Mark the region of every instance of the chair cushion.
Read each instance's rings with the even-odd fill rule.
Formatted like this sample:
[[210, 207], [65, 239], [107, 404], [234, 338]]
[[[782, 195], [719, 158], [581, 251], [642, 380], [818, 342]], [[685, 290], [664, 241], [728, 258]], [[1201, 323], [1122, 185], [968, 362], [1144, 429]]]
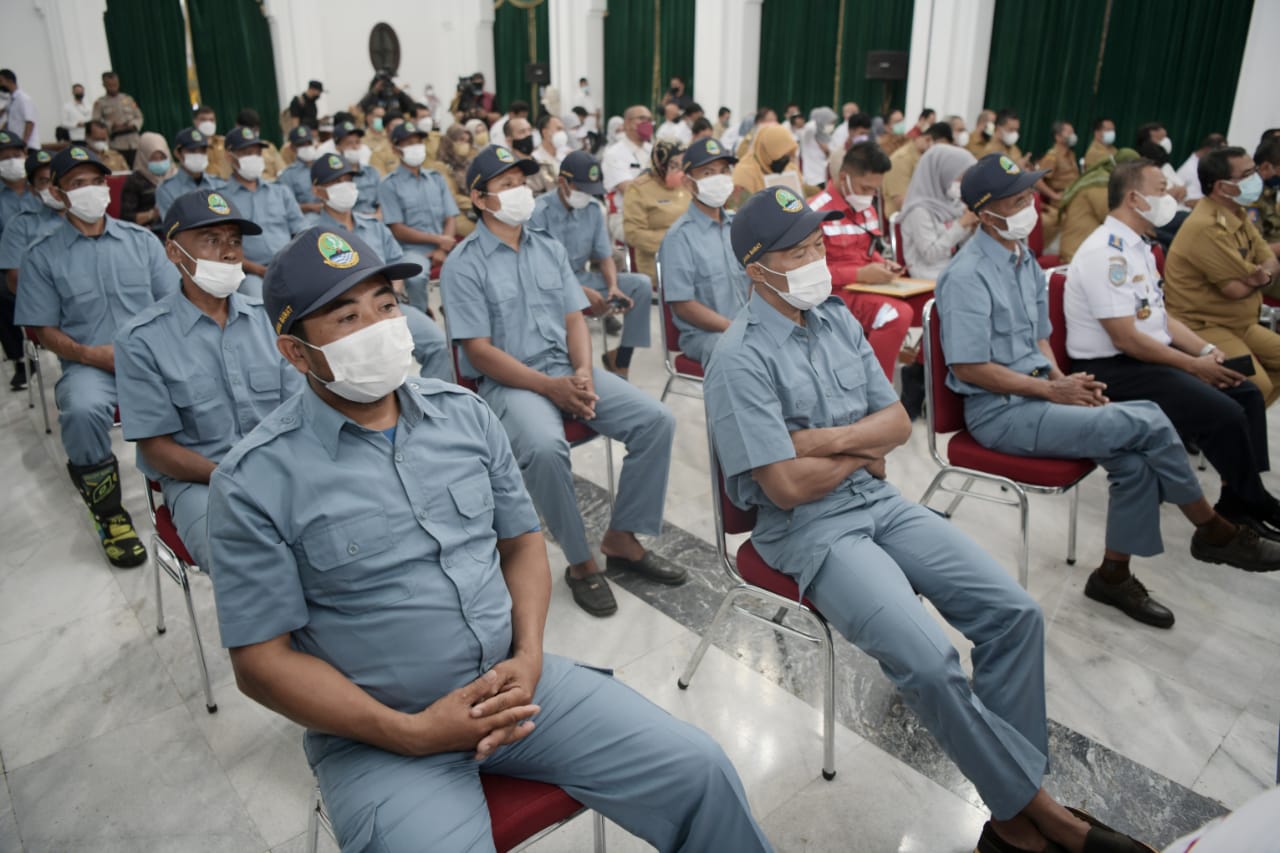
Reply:
[[598, 434], [592, 428], [582, 421], [567, 417], [564, 420], [565, 436], [570, 445], [575, 446], [595, 438]]
[[682, 374], [700, 377], [705, 376], [703, 365], [699, 362], [682, 354], [675, 355], [674, 363], [677, 371]]
[[1049, 488], [1065, 488], [1078, 481], [1095, 469], [1095, 463], [1087, 459], [1074, 459], [1016, 456], [991, 450], [982, 446], [965, 430], [952, 435], [947, 447], [947, 457], [950, 464], [1006, 477], [1017, 482]]
[[160, 539], [178, 558], [189, 566], [197, 566], [196, 561], [192, 558], [181, 539], [174, 524], [168, 506], [161, 505], [156, 507], [155, 516], [155, 527]]
[[[740, 575], [748, 582], [793, 601], [798, 599], [798, 585], [793, 578], [769, 566], [759, 554], [751, 541], [747, 540], [739, 547], [736, 558], [736, 565]], [[816, 612], [817, 608], [805, 597], [802, 603]]]
[[505, 853], [539, 832], [578, 813], [584, 807], [556, 785], [504, 776], [481, 774], [480, 778], [490, 815], [494, 843], [498, 853]]

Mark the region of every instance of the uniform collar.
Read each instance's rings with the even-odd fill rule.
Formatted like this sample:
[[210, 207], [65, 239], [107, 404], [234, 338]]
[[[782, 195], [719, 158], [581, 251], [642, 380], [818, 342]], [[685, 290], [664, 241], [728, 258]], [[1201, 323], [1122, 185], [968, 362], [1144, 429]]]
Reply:
[[971, 241], [983, 254], [996, 263], [1010, 264], [1015, 267], [1031, 261], [1031, 254], [1025, 243], [1020, 243], [1020, 250], [1016, 252], [1011, 252], [979, 226]]
[[[175, 297], [175, 313], [181, 324], [181, 328], [184, 333], [190, 333], [202, 317], [215, 322], [187, 298], [181, 287], [181, 282]], [[246, 313], [246, 297], [238, 293], [232, 293], [228, 298], [228, 311], [226, 327], [230, 326], [235, 318]]]
[[[806, 326], [801, 326], [777, 310], [755, 291], [753, 285], [753, 291], [748, 302], [748, 325], [760, 325], [777, 345], [781, 346], [797, 331], [812, 327], [815, 322], [825, 327], [829, 325], [829, 319], [824, 315], [825, 303], [807, 312]], [[839, 301], [838, 297], [831, 296], [828, 301], [833, 298]]]
[[1200, 203], [1209, 205], [1211, 213], [1215, 221], [1229, 232], [1233, 233], [1243, 228], [1245, 224], [1245, 217], [1237, 214], [1210, 196], [1203, 196]]
[[429, 171], [433, 171], [424, 167], [419, 167], [419, 171], [416, 175], [410, 168], [402, 162], [397, 165], [395, 172], [404, 174], [409, 179], [426, 179]]
[[123, 229], [119, 221], [106, 215], [106, 225], [102, 234], [96, 238], [85, 235], [76, 228], [68, 219], [72, 214], [68, 213], [66, 217], [62, 217], [61, 232], [66, 240], [72, 241], [79, 239], [99, 239], [109, 237], [121, 240]]
[[1108, 215], [1104, 221], [1104, 227], [1108, 229], [1109, 233], [1119, 238], [1122, 242], [1122, 248], [1141, 245], [1145, 244], [1145, 239], [1128, 225], [1114, 216]]
[[720, 211], [721, 217], [720, 221], [713, 220], [706, 214], [695, 204], [691, 202], [688, 208], [690, 212], [690, 218], [701, 227], [708, 229], [728, 226], [731, 221], [731, 212], [722, 207]]
[[[477, 223], [473, 233], [478, 235], [475, 239], [486, 255], [491, 255], [500, 248], [510, 249], [510, 246], [501, 240], [488, 229], [482, 218]], [[522, 227], [519, 242], [522, 247], [530, 240], [528, 222]]]
[[[357, 424], [323, 401], [315, 391], [308, 378], [306, 389], [302, 397], [302, 416], [311, 428], [331, 459], [337, 460], [341, 433], [344, 427], [348, 426], [354, 431], [360, 433], [374, 432]], [[447, 417], [439, 408], [405, 386], [413, 384], [414, 380], [410, 379], [395, 391], [400, 405], [399, 425], [403, 424], [409, 432], [426, 417], [433, 419]]]

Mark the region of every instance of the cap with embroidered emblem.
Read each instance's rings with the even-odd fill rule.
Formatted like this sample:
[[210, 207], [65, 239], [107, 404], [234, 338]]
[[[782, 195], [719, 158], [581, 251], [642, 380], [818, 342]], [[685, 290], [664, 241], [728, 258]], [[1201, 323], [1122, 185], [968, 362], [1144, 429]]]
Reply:
[[0, 149], [11, 148], [19, 148], [25, 150], [26, 146], [22, 139], [15, 135], [5, 130], [0, 130]]
[[40, 149], [28, 155], [25, 162], [25, 169], [28, 182], [34, 181], [35, 172], [41, 168], [52, 165], [52, 157], [46, 150]]
[[732, 222], [730, 235], [734, 253], [744, 267], [759, 260], [766, 253], [795, 246], [819, 228], [826, 221], [843, 218], [843, 211], [816, 211], [809, 207], [801, 197], [787, 187], [773, 187], [754, 193], [737, 211]]
[[1034, 186], [1047, 174], [1049, 170], [1023, 171], [1009, 156], [993, 152], [984, 156], [964, 173], [961, 180], [961, 197], [966, 206], [976, 213], [990, 202], [1016, 195]]
[[354, 175], [358, 173], [356, 168], [347, 163], [345, 159], [335, 154], [327, 154], [317, 157], [310, 167], [311, 180], [313, 184], [326, 185], [347, 174]]
[[686, 172], [692, 169], [717, 160], [727, 160], [731, 165], [739, 162], [737, 158], [715, 138], [704, 138], [692, 142], [685, 151], [683, 155], [683, 167]]
[[398, 145], [407, 139], [414, 137], [418, 137], [424, 140], [429, 136], [428, 131], [415, 125], [412, 121], [404, 121], [394, 127], [391, 133], [391, 141], [394, 145]]
[[170, 207], [163, 221], [162, 230], [166, 240], [181, 232], [197, 228], [231, 223], [238, 224], [243, 235], [260, 235], [263, 228], [241, 215], [227, 198], [216, 190], [202, 189], [187, 193], [177, 198]]
[[63, 177], [72, 170], [83, 165], [92, 165], [102, 174], [110, 174], [111, 170], [101, 161], [93, 151], [78, 144], [74, 144], [55, 154], [51, 160], [52, 178], [55, 184]]
[[187, 150], [198, 148], [207, 148], [210, 143], [209, 138], [205, 136], [202, 132], [192, 127], [180, 129], [175, 136], [173, 145], [175, 149], [180, 148]]
[[311, 144], [314, 140], [314, 136], [310, 128], [304, 125], [300, 125], [288, 131], [287, 142], [295, 147]]
[[517, 157], [507, 146], [495, 145], [488, 145], [478, 153], [468, 168], [466, 175], [466, 186], [468, 191], [477, 190], [480, 184], [487, 184], [489, 180], [512, 168], [518, 168], [526, 175], [532, 175], [539, 171], [538, 163], [532, 159], [524, 159]]
[[354, 134], [362, 137], [366, 134], [364, 130], [350, 121], [344, 121], [335, 125], [333, 131], [333, 142], [336, 144], [342, 141], [346, 137]]
[[261, 145], [262, 141], [257, 131], [252, 128], [237, 126], [227, 133], [225, 140], [225, 145], [228, 150], [238, 150], [256, 145]]
[[560, 176], [567, 178], [576, 190], [592, 195], [603, 195], [604, 189], [601, 179], [601, 167], [596, 158], [586, 151], [576, 150], [565, 156], [560, 167]]

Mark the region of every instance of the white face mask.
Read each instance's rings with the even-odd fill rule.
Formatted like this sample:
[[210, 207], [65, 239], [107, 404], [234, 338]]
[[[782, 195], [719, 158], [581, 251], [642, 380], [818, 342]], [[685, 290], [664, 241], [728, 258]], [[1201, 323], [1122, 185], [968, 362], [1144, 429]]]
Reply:
[[1006, 146], [1012, 146], [1016, 144], [1019, 138], [1019, 131], [1006, 131], [1001, 134], [1001, 138]]
[[201, 290], [216, 298], [225, 298], [236, 291], [245, 277], [241, 263], [228, 263], [195, 258], [174, 240], [174, 245], [185, 255], [195, 263], [195, 272], [191, 273], [183, 268]]
[[[764, 281], [763, 283], [790, 305], [800, 310], [808, 310], [822, 303], [832, 294], [832, 281], [830, 272], [824, 259], [818, 259], [808, 264], [786, 272], [785, 276], [790, 292], [781, 292]], [[778, 275], [782, 274], [762, 266], [766, 270]]]
[[733, 192], [734, 185], [732, 176], [728, 174], [717, 174], [696, 180], [697, 192], [697, 198], [701, 203], [713, 208], [719, 208], [723, 206]]
[[534, 209], [535, 201], [533, 194], [529, 187], [525, 185], [521, 185], [496, 193], [489, 194], [499, 199], [501, 206], [498, 211], [490, 211], [499, 221], [512, 226], [522, 225], [531, 217]]
[[1073, 148], [1077, 145], [1078, 141], [1078, 137], [1076, 133], [1071, 133], [1064, 139], [1064, 143], [1068, 148]]
[[358, 148], [354, 149], [346, 149], [341, 152], [344, 161], [353, 166], [359, 166], [360, 162], [360, 152]]
[[200, 122], [196, 125], [196, 129], [203, 135], [207, 137], [213, 137], [216, 132], [216, 122], [209, 120]]
[[569, 137], [566, 131], [561, 130], [554, 133], [551, 138], [553, 148], [559, 150], [567, 147], [569, 143]]
[[90, 148], [96, 152], [101, 153], [106, 151], [108, 147], [108, 143], [103, 140], [93, 140], [88, 143]]
[[319, 380], [328, 390], [349, 401], [364, 404], [377, 402], [401, 386], [415, 366], [413, 358], [413, 340], [404, 315], [376, 323], [321, 347], [317, 347], [303, 341], [304, 345], [322, 352], [334, 377], [331, 381]]
[[246, 155], [238, 158], [236, 162], [236, 170], [239, 175], [247, 180], [253, 181], [259, 179], [263, 174], [265, 167], [265, 161], [263, 155]]
[[426, 158], [426, 145], [420, 143], [406, 146], [402, 148], [401, 155], [403, 162], [410, 167], [417, 167], [422, 165]]
[[861, 195], [853, 193], [851, 182], [846, 175], [841, 177], [841, 184], [845, 200], [855, 212], [862, 212], [873, 206], [875, 197], [874, 194]]
[[103, 218], [110, 203], [110, 189], [106, 186], [90, 185], [71, 190], [66, 193], [69, 200], [69, 207], [71, 214], [87, 223], [93, 223]]
[[1116, 136], [1116, 132], [1113, 130], [1104, 130], [1102, 136], [1102, 141], [1104, 145], [1110, 145], [1114, 144]]
[[304, 163], [312, 163], [318, 157], [318, 148], [314, 145], [306, 145], [296, 149], [297, 158]]
[[1158, 229], [1166, 225], [1176, 216], [1178, 204], [1172, 196], [1165, 194], [1158, 196], [1141, 196], [1148, 205], [1149, 209], [1136, 212]]
[[25, 179], [25, 164], [23, 158], [19, 157], [15, 157], [2, 160], [0, 160], [0, 179], [9, 182], [15, 182]]
[[970, 134], [966, 129], [955, 133], [955, 144], [960, 147], [966, 147], [970, 140]]
[[358, 154], [358, 161], [361, 167], [367, 166], [371, 163], [372, 151], [368, 145], [362, 143], [357, 150]]
[[588, 206], [592, 201], [592, 196], [586, 193], [576, 190], [571, 190], [567, 199], [567, 204], [574, 209], [582, 209]]
[[326, 204], [334, 209], [344, 213], [353, 209], [357, 202], [359, 193], [358, 187], [352, 182], [338, 182], [325, 188], [328, 195]]
[[[1038, 220], [1039, 216], [1034, 204], [1029, 204], [1011, 216], [1004, 218], [1006, 229], [996, 229], [997, 234], [1004, 239], [1016, 241], [1024, 240], [1029, 236]], [[1000, 217], [992, 212], [992, 216]]]
[[1158, 143], [1165, 151], [1167, 153], [1171, 153], [1173, 146], [1172, 141], [1170, 137], [1166, 136]]
[[415, 126], [423, 133], [430, 133], [434, 126], [433, 118], [428, 116], [414, 121]]
[[199, 175], [204, 173], [208, 166], [208, 158], [207, 154], [201, 153], [188, 153], [183, 155], [183, 165], [186, 170], [192, 173]]
[[39, 195], [43, 203], [49, 208], [55, 211], [62, 211], [66, 209], [66, 205], [56, 199], [53, 195], [50, 189], [47, 188], [39, 191]]

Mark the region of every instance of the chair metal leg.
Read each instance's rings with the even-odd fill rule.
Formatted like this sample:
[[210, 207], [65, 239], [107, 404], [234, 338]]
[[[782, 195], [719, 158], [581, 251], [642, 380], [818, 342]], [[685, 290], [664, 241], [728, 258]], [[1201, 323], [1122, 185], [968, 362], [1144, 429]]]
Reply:
[[1067, 561], [1068, 565], [1076, 565], [1077, 524], [1079, 503], [1079, 489], [1077, 484], [1071, 488], [1069, 519], [1068, 542]]
[[711, 642], [713, 634], [740, 595], [740, 589], [735, 588], [726, 593], [712, 620], [705, 630], [698, 646], [691, 657], [677, 683], [680, 689], [687, 689], [692, 678]]
[[670, 391], [672, 385], [675, 379], [675, 376], [669, 374], [663, 390], [660, 396], [660, 402], [665, 402], [665, 399]]
[[[31, 380], [33, 372], [38, 388], [43, 421], [46, 434], [52, 434], [47, 405], [43, 371], [40, 363], [38, 350], [31, 344], [27, 360], [28, 364], [28, 390], [30, 396], [31, 390]], [[29, 404], [31, 399], [29, 395]]]
[[605, 853], [606, 849], [605, 830], [605, 820], [603, 815], [598, 812], [592, 812], [593, 832], [593, 849], [594, 853]]
[[320, 793], [318, 787], [314, 791], [312, 805], [309, 815], [305, 843], [305, 853], [317, 853], [320, 827], [320, 816], [321, 802]]
[[614, 469], [614, 463], [612, 451], [612, 439], [606, 436], [604, 438], [604, 449], [606, 457], [606, 469], [610, 508], [613, 509], [616, 495], [616, 485]]
[[218, 710], [214, 700], [209, 673], [198, 626], [191, 593], [188, 573], [185, 566], [178, 560], [178, 573], [185, 599], [187, 610], [191, 623], [191, 630], [197, 658], [201, 671], [206, 699], [206, 708], [209, 713], [214, 713]]
[[1028, 588], [1029, 576], [1029, 502], [1025, 490], [1015, 484], [1014, 488], [1018, 497], [1020, 516], [1021, 544], [1019, 554], [1019, 582], [1024, 590]]
[[824, 679], [825, 683], [824, 698], [823, 726], [824, 748], [823, 778], [829, 781], [836, 775], [834, 756], [835, 704], [835, 658], [834, 645], [829, 626], [825, 621], [814, 617], [822, 629], [817, 633], [822, 642], [825, 668]]
[[922, 506], [928, 506], [930, 500], [945, 479], [948, 472], [946, 469], [940, 469], [935, 475], [919, 501]]
[[967, 477], [964, 482], [961, 488], [954, 496], [944, 513], [947, 518], [951, 518], [968, 491], [972, 486], [974, 482], [974, 477]]
[[151, 549], [154, 578], [156, 610], [156, 630], [158, 634], [164, 634], [167, 629], [165, 623], [163, 609], [163, 601], [160, 576], [161, 570], [161, 561], [165, 559], [158, 535], [154, 534], [151, 538]]

